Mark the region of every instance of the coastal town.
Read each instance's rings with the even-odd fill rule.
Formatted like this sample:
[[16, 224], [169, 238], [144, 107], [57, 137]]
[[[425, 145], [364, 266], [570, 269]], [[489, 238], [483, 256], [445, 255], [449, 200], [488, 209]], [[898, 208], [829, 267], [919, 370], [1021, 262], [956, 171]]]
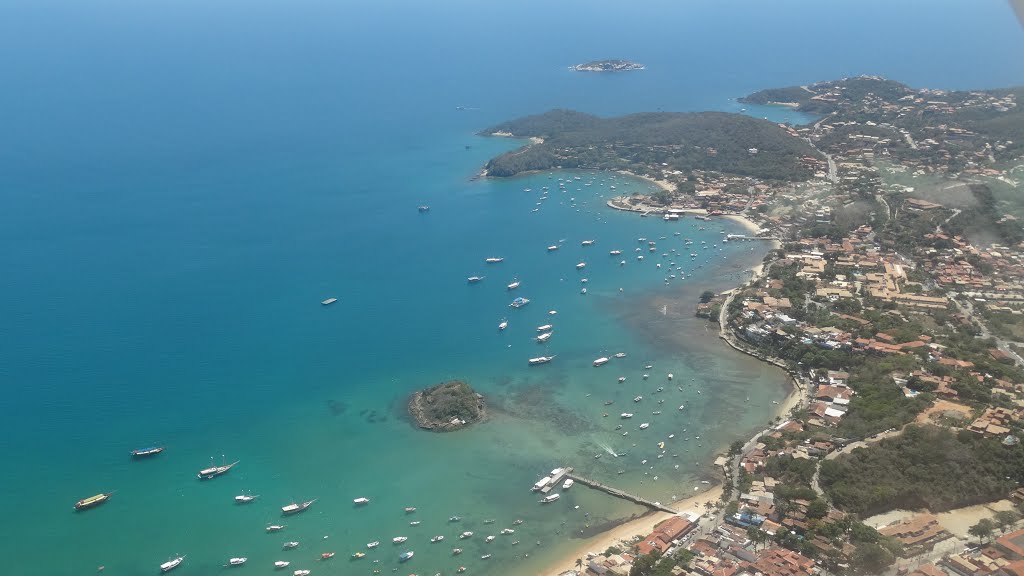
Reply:
[[[628, 171], [659, 184], [656, 192], [615, 197], [608, 206], [665, 219], [734, 217], [747, 222], [750, 233], [728, 237], [730, 242], [769, 242], [774, 246], [746, 284], [720, 294], [706, 293], [694, 307], [731, 347], [781, 367], [792, 377], [796, 396], [791, 408], [750, 440], [738, 439], [714, 464], [722, 472], [722, 496], [693, 510], [658, 514], [645, 533], [624, 535], [605, 550], [592, 550], [561, 574], [615, 575], [806, 576], [819, 574], [1024, 575], [1024, 446], [1024, 232], [1018, 188], [1024, 169], [1024, 116], [1018, 108], [1022, 90], [963, 92], [916, 89], [878, 77], [858, 77], [806, 86], [759, 92], [740, 101], [752, 105], [783, 105], [814, 116], [808, 125], [779, 127], [814, 150], [797, 161], [813, 176], [787, 180], [700, 169], [680, 170], [668, 162], [633, 163]], [[719, 152], [709, 147], [701, 152], [711, 158]], [[749, 147], [751, 158], [763, 152]]]

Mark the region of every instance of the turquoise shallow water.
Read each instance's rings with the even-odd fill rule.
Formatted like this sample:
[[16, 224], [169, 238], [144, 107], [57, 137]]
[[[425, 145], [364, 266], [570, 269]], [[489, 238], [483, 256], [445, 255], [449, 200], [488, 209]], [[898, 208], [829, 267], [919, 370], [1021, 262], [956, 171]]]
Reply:
[[[451, 2], [439, 4], [320, 2], [68, 2], [0, 3], [0, 49], [19, 56], [0, 62], [11, 89], [0, 94], [4, 128], [0, 136], [0, 244], [0, 382], [0, 479], [10, 495], [0, 547], [9, 571], [32, 575], [150, 573], [173, 553], [189, 554], [180, 574], [213, 574], [231, 555], [249, 556], [248, 572], [268, 573], [278, 557], [321, 573], [356, 574], [398, 568], [392, 536], [406, 535], [416, 556], [408, 571], [448, 573], [461, 562], [477, 574], [529, 574], [598, 526], [640, 513], [640, 509], [579, 488], [543, 509], [527, 488], [544, 472], [563, 463], [662, 501], [693, 494], [718, 446], [764, 422], [784, 390], [781, 374], [725, 349], [690, 313], [699, 291], [732, 286], [764, 249], [740, 243], [698, 251], [698, 263], [659, 255], [684, 250], [683, 237], [716, 245], [728, 224], [667, 223], [606, 210], [609, 175], [552, 174], [507, 181], [468, 181], [485, 160], [517, 143], [472, 136], [475, 131], [513, 116], [562, 105], [605, 115], [646, 110], [741, 109], [733, 98], [755, 89], [869, 72], [941, 87], [992, 86], [1024, 82], [1023, 61], [990, 57], [1024, 50], [1018, 27], [1004, 2], [941, 2], [925, 15], [912, 4], [840, 2], [830, 9], [844, 27], [821, 27], [817, 3], [764, 6], [759, 2], [622, 5]], [[490, 398], [492, 418], [470, 431], [438, 436], [414, 430], [402, 415], [408, 392], [450, 378], [465, 378]], [[603, 56], [634, 57], [650, 67], [640, 74], [599, 76], [567, 73], [571, 63]], [[286, 502], [317, 497], [318, 504], [274, 536], [262, 531]], [[550, 365], [529, 369], [525, 360], [545, 349], [530, 340], [537, 324], [556, 325]], [[194, 472], [223, 456], [242, 463], [225, 477], [200, 484]], [[628, 407], [652, 427], [621, 437], [614, 416]], [[79, 497], [116, 489], [110, 503], [84, 514], [70, 512]], [[147, 462], [129, 462], [128, 450], [153, 443], [167, 444], [168, 452]], [[511, 311], [505, 285], [517, 276], [531, 305]], [[667, 284], [654, 262], [675, 259], [688, 278]], [[458, 563], [447, 554], [456, 532], [476, 531]], [[486, 545], [480, 537], [523, 518], [515, 535]], [[641, 265], [632, 256], [641, 236], [659, 242]], [[347, 557], [373, 539], [386, 542], [361, 562]], [[602, 368], [591, 367], [593, 358], [622, 350], [629, 356]], [[798, 122], [787, 110], [750, 108], [747, 113]], [[863, 36], [901, 38], [898, 60], [887, 43], [862, 43]], [[236, 507], [231, 498], [245, 490], [261, 496], [252, 506]], [[673, 433], [678, 436], [659, 461], [654, 444]], [[581, 177], [565, 194], [555, 192], [557, 178]], [[403, 507], [416, 506], [420, 527], [410, 527]], [[606, 254], [612, 247], [626, 251], [625, 268]], [[619, 177], [618, 192], [647, 186]], [[315, 559], [330, 549], [339, 556], [325, 565]], [[357, 496], [372, 497], [370, 507], [352, 508]], [[285, 539], [303, 543], [296, 551], [281, 552]], [[765, 29], [805, 31], [765, 38]], [[480, 286], [465, 284], [474, 273], [488, 276]], [[535, 214], [542, 186], [553, 190]], [[565, 247], [550, 255], [544, 247], [563, 239]], [[483, 264], [490, 254], [507, 258], [497, 266]], [[464, 515], [463, 526], [446, 525], [452, 514]]]

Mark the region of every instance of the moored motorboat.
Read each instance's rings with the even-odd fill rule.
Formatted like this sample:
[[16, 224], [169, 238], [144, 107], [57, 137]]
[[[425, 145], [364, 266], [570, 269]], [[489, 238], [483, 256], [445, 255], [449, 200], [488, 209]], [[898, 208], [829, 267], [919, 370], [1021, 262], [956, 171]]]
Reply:
[[317, 499], [312, 500], [299, 503], [292, 503], [282, 507], [282, 515], [289, 515], [299, 513], [304, 511], [308, 509], [311, 505], [317, 501]]
[[366, 548], [371, 549], [378, 547], [380, 543], [379, 541], [372, 541], [374, 542], [367, 543]]
[[426, 205], [422, 205], [418, 206], [418, 211], [421, 213], [429, 212], [430, 208], [430, 206]]
[[[327, 560], [332, 558], [336, 555], [335, 554], [334, 552], [325, 552], [321, 554], [321, 560]], [[360, 552], [359, 552], [356, 554], [364, 554]]]
[[459, 516], [452, 516], [449, 518], [449, 522], [457, 522], [461, 520], [462, 518]]
[[279, 561], [281, 560], [273, 562], [276, 569], [282, 569], [287, 567], [291, 564], [290, 563], [289, 561]]
[[506, 286], [508, 290], [513, 290], [517, 288], [522, 284], [519, 280], [515, 280]]
[[633, 414], [631, 413], [623, 413], [619, 416], [624, 419], [628, 419], [633, 417]]
[[334, 297], [330, 297], [320, 302], [324, 306], [328, 306], [335, 303], [338, 299]]
[[495, 540], [496, 538], [496, 536], [492, 535], [490, 535], [485, 538], [485, 542], [488, 543], [489, 543]]
[[408, 540], [408, 537], [402, 536], [397, 536], [399, 537], [394, 537], [392, 540], [394, 544], [399, 544], [404, 542]]
[[452, 551], [452, 555], [457, 555], [461, 554], [463, 550], [460, 548], [453, 548]]
[[160, 565], [160, 571], [163, 573], [170, 571], [178, 567], [184, 560], [186, 556], [182, 555], [174, 558]]
[[293, 549], [299, 546], [299, 542], [295, 541], [290, 541], [292, 542], [287, 542], [283, 544], [283, 549]]
[[593, 366], [598, 367], [608, 363], [610, 359], [606, 357], [599, 357], [593, 361]]
[[538, 501], [543, 504], [550, 503], [557, 501], [560, 497], [560, 493], [555, 493], [553, 494], [546, 495], [542, 500]]
[[371, 501], [367, 498], [364, 497], [354, 498], [353, 503], [357, 505], [362, 505], [367, 504]]
[[587, 240], [583, 240], [581, 243], [582, 246], [590, 246], [594, 244], [596, 240], [589, 239]]
[[499, 331], [503, 331], [504, 330], [508, 327], [508, 323], [507, 319], [502, 319], [498, 326]]
[[416, 512], [417, 508], [415, 507], [405, 507], [404, 510], [405, 514], [406, 512], [407, 514]]
[[287, 525], [269, 525], [265, 528], [267, 532], [274, 532], [282, 530]]
[[95, 507], [107, 501], [114, 493], [102, 493], [80, 500], [74, 504], [74, 508], [76, 511], [80, 511]]
[[564, 490], [566, 490], [572, 487], [575, 481], [571, 478], [567, 478], [563, 483], [562, 488]]
[[293, 572], [293, 576], [309, 576], [311, 572], [310, 570], [306, 569], [299, 569], [301, 570], [296, 570]]
[[529, 299], [522, 297], [516, 297], [510, 305], [510, 307], [517, 308], [527, 305], [530, 301]]
[[511, 524], [515, 525], [519, 525], [523, 524], [524, 521], [521, 519], [517, 519]]
[[536, 337], [536, 340], [541, 343], [545, 342], [551, 338], [553, 333], [552, 332], [548, 332], [540, 335]]
[[241, 504], [250, 503], [257, 499], [260, 495], [251, 495], [243, 494], [241, 495], [237, 495], [233, 498], [235, 502]]
[[460, 539], [467, 539], [473, 536], [473, 532], [469, 531], [462, 532], [459, 536]]
[[501, 262], [505, 259], [501, 257], [489, 257], [485, 259], [486, 264], [487, 263], [499, 263]]
[[131, 456], [134, 458], [143, 458], [155, 455], [161, 453], [166, 449], [162, 446], [155, 446], [131, 451]]
[[500, 533], [503, 535], [506, 535], [511, 534], [515, 532], [515, 530], [510, 528], [504, 528], [506, 529], [502, 529]]
[[230, 558], [228, 563], [226, 566], [232, 567], [244, 565], [247, 561], [247, 557], [233, 557], [235, 558]]
[[405, 562], [411, 559], [414, 555], [414, 551], [406, 551], [399, 555], [399, 562]]
[[537, 332], [546, 332], [550, 331], [553, 327], [553, 325], [551, 324], [546, 324], [544, 325], [538, 326], [536, 329]]
[[547, 247], [548, 252], [549, 251], [555, 251], [559, 249], [559, 246], [557, 245], [551, 245]]
[[432, 537], [430, 541], [433, 543], [440, 542], [444, 540], [444, 536], [442, 535], [439, 535]]
[[480, 557], [483, 561], [492, 557], [492, 554], [488, 554], [490, 553], [486, 554], [485, 554]]
[[528, 360], [529, 365], [537, 365], [547, 363], [552, 361], [556, 357], [553, 355], [551, 356], [544, 356], [532, 358]]
[[360, 559], [366, 556], [366, 554], [362, 552], [356, 552], [350, 556], [354, 559]]
[[586, 267], [586, 263], [584, 262], [580, 262], [576, 264], [576, 268], [578, 269], [582, 269]]
[[235, 462], [218, 466], [214, 466], [200, 470], [196, 476], [201, 480], [205, 480], [214, 478], [227, 472], [240, 462], [235, 460]]
[[486, 277], [480, 276], [471, 276], [467, 278], [467, 282], [471, 284], [480, 282]]
[[626, 357], [626, 353], [624, 352], [618, 352], [613, 355], [615, 359], [616, 358], [622, 358]]

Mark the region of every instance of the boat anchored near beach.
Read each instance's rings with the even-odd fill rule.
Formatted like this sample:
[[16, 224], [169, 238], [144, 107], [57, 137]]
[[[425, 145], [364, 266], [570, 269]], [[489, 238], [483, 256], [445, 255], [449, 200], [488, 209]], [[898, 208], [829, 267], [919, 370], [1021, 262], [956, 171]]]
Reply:
[[144, 458], [156, 455], [163, 452], [166, 448], [162, 446], [155, 446], [146, 448], [134, 450], [131, 451], [131, 456], [134, 458]]
[[198, 479], [203, 480], [211, 479], [226, 473], [240, 462], [236, 461], [229, 464], [224, 464], [220, 466], [213, 466], [200, 470], [197, 475]]
[[95, 507], [107, 501], [114, 493], [101, 493], [78, 501], [74, 506], [75, 511], [80, 511]]
[[317, 501], [317, 498], [312, 500], [299, 503], [292, 503], [282, 507], [282, 515], [291, 515], [306, 511], [311, 505]]

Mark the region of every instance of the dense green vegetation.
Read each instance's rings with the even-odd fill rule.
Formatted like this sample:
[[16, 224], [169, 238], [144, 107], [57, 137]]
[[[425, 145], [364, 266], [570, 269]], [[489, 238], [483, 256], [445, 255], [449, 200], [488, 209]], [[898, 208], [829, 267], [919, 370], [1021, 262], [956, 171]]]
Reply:
[[417, 424], [424, 428], [443, 429], [455, 418], [463, 420], [467, 423], [475, 422], [483, 417], [484, 413], [482, 397], [477, 394], [467, 383], [460, 381], [451, 381], [434, 386], [413, 395], [409, 405], [410, 412]]
[[737, 114], [717, 112], [685, 113], [645, 113], [607, 119], [566, 110], [554, 110], [544, 114], [531, 116], [504, 123], [485, 130], [483, 134], [508, 133], [520, 138], [537, 137], [544, 139], [543, 144], [534, 144], [502, 155], [488, 162], [487, 171], [491, 176], [511, 176], [522, 172], [558, 168], [622, 169], [645, 172], [653, 165], [679, 171], [706, 170], [772, 180], [805, 180], [812, 175], [811, 169], [800, 161], [805, 156], [818, 157], [817, 153], [805, 142], [773, 123]]
[[977, 205], [964, 209], [961, 214], [952, 219], [944, 227], [950, 234], [972, 236], [979, 233], [995, 233], [1000, 241], [1006, 244], [1016, 244], [1024, 240], [1024, 230], [1018, 222], [999, 222], [1003, 215], [998, 206], [990, 188], [984, 184], [971, 184], [969, 188], [974, 198], [978, 201]]
[[820, 483], [837, 508], [863, 515], [875, 514], [898, 508], [926, 508], [934, 512], [1001, 499], [1024, 478], [1024, 448], [1003, 446], [997, 439], [985, 438], [968, 431], [952, 432], [946, 429], [928, 426], [908, 426], [900, 436], [884, 440], [870, 447], [856, 450], [838, 459], [821, 461]]

